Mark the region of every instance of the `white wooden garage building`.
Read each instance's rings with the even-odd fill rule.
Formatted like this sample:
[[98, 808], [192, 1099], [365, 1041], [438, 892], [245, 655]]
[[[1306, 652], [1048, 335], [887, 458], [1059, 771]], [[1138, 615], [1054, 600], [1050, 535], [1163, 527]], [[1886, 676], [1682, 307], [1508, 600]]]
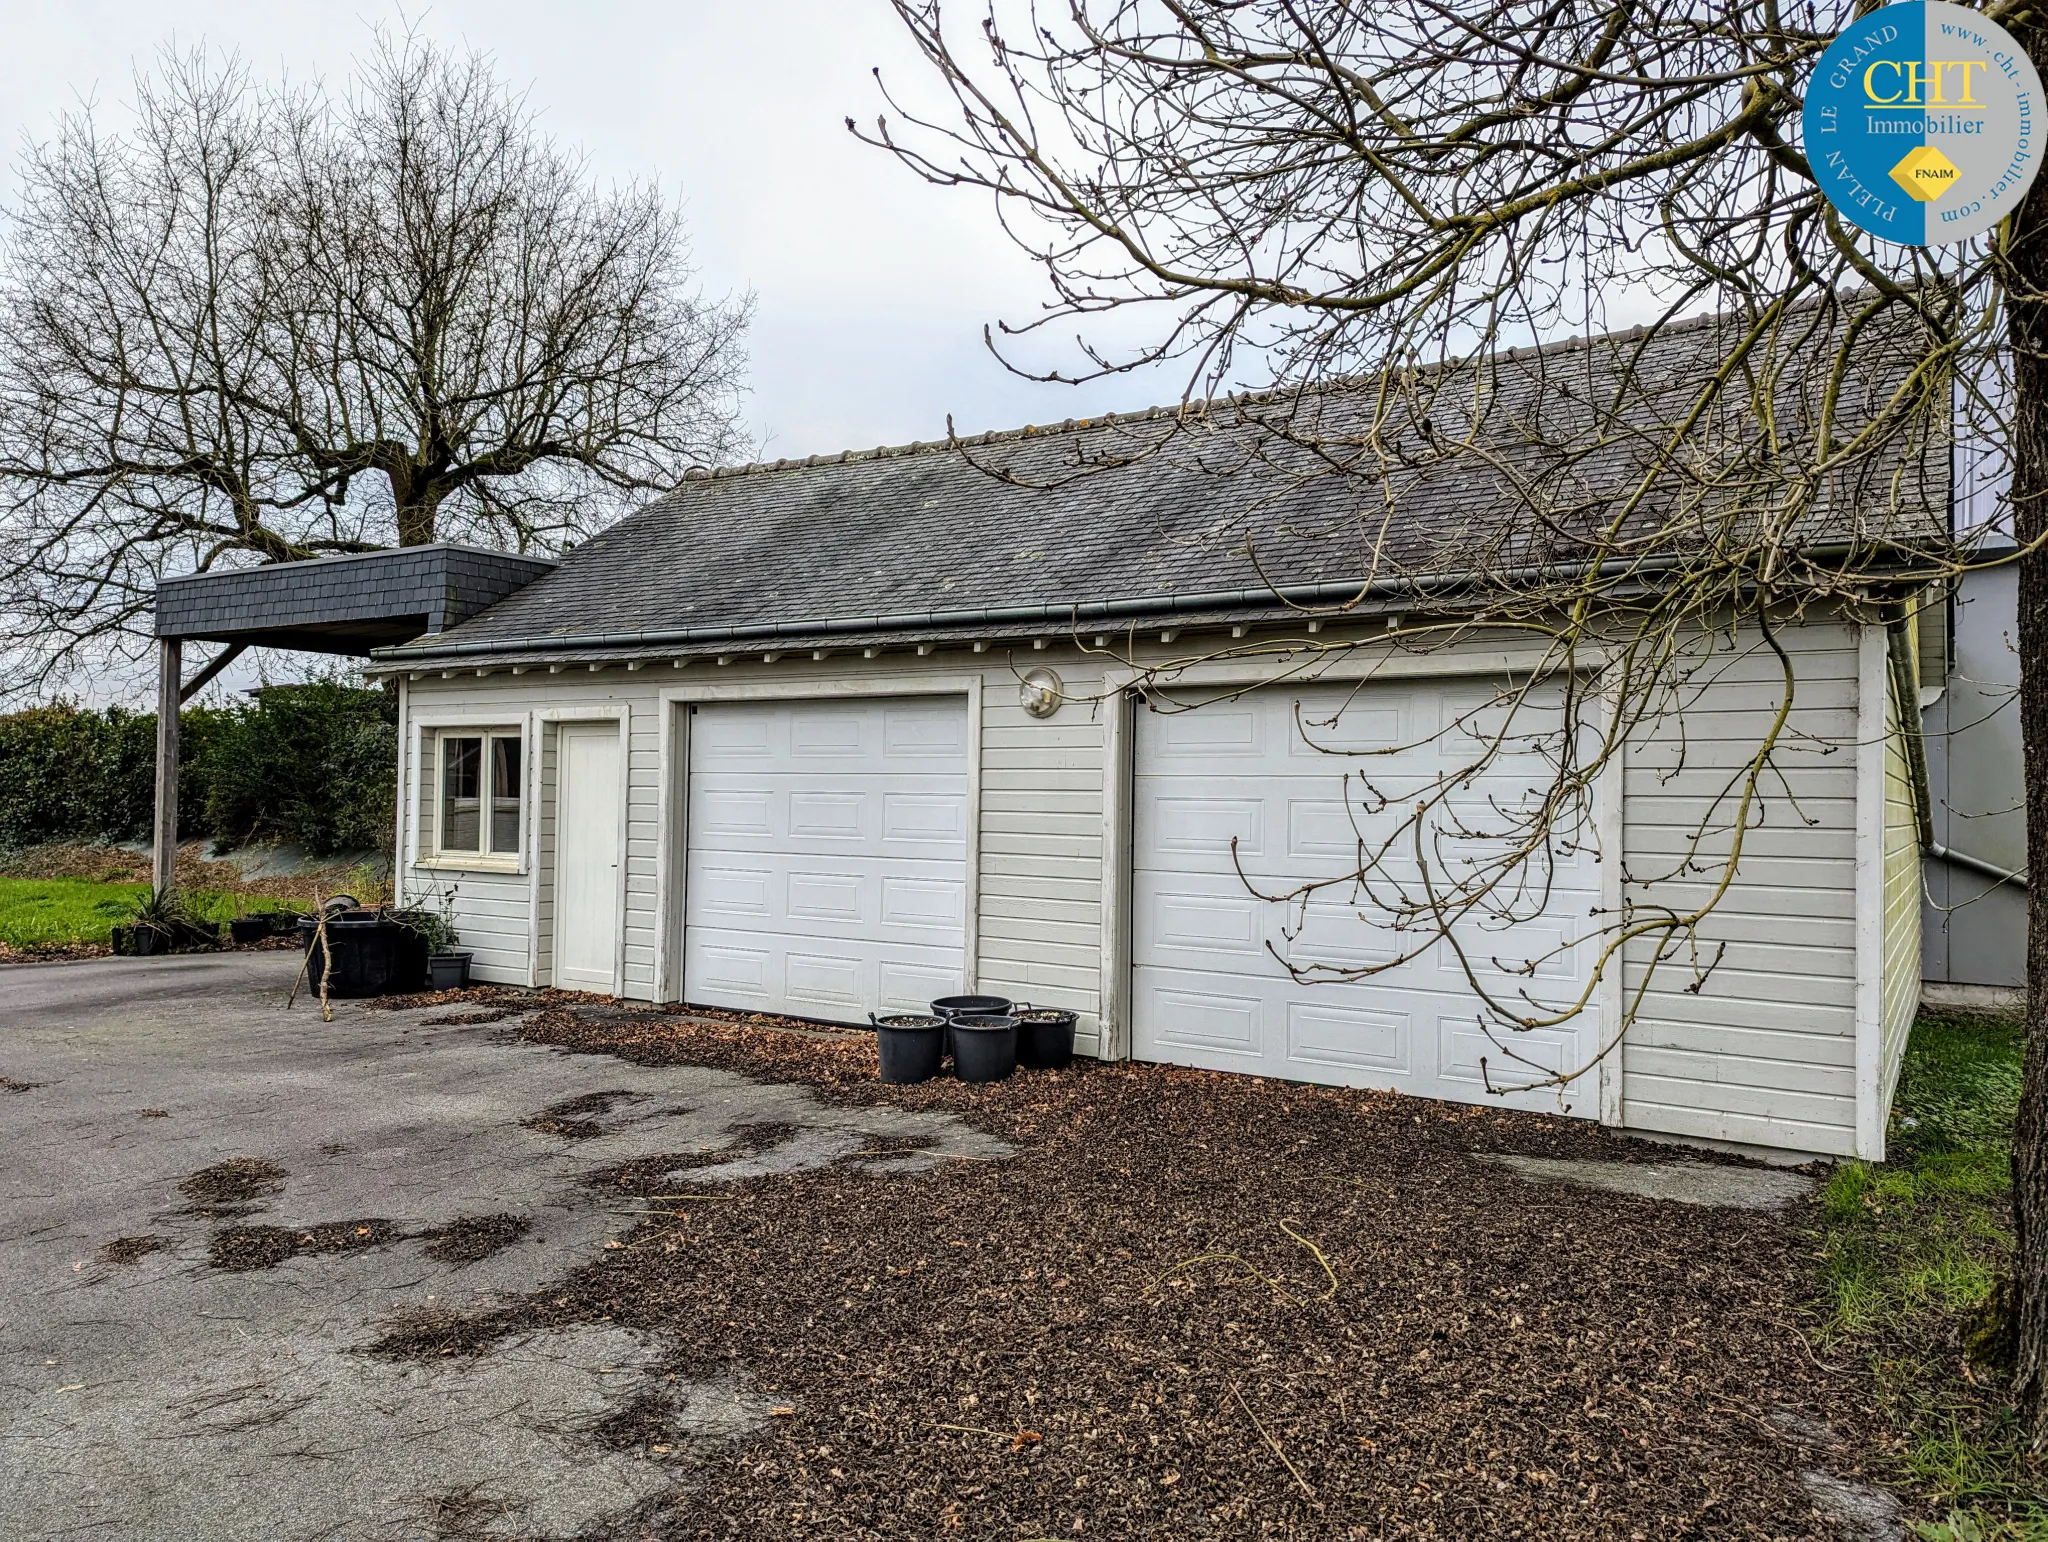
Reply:
[[[1462, 972], [1430, 954], [1362, 983], [1299, 983], [1273, 956], [1342, 964], [1385, 945], [1342, 903], [1294, 916], [1254, 895], [1341, 860], [1357, 841], [1330, 733], [1307, 745], [1299, 722], [1337, 714], [1332, 734], [1356, 746], [1415, 745], [1379, 775], [1428, 776], [1432, 734], [1534, 664], [1530, 648], [1494, 638], [1418, 654], [1398, 640], [1413, 597], [1378, 596], [1340, 620], [1283, 606], [1243, 556], [1238, 484], [1149, 464], [1080, 479], [989, 477], [987, 464], [1063, 466], [1089, 435], [1139, 432], [1128, 420], [754, 467], [697, 478], [567, 555], [558, 569], [449, 632], [380, 654], [374, 667], [402, 691], [401, 876], [408, 899], [447, 889], [480, 978], [851, 1021], [967, 988], [1080, 1009], [1083, 1052], [1491, 1103], [1478, 1060], [1490, 1051]], [[1786, 628], [1799, 679], [1792, 735], [1777, 757], [1787, 798], [1767, 802], [1732, 891], [1701, 934], [1726, 952], [1700, 991], [1677, 969], [1655, 980], [1620, 1050], [1574, 1086], [1505, 1098], [1637, 1130], [1814, 1153], [1877, 1155], [1919, 982], [1919, 861], [1911, 773], [1884, 624], [1830, 611]], [[1669, 867], [1765, 727], [1779, 674], [1753, 638], [1733, 637], [1680, 727], [1649, 733], [1604, 774], [1587, 848], [1563, 861], [1521, 956], [1549, 951], [1542, 984], [1569, 988], [1589, 966], [1588, 917], [1620, 906], [1625, 881]], [[1636, 956], [1574, 1024], [1516, 1045], [1534, 1064], [1563, 1069], [1593, 1060], [1643, 969]], [[1356, 596], [1358, 584], [1316, 549], [1293, 553], [1289, 597], [1308, 605]], [[1144, 664], [1196, 658], [1173, 684], [1182, 711], [1158, 711], [1128, 688]], [[1049, 717], [1027, 712], [1021, 674], [1053, 670], [1065, 698]], [[1275, 685], [1273, 649], [1292, 644], [1305, 666]], [[1418, 495], [1415, 519], [1474, 490]], [[1473, 797], [1514, 796], [1512, 769]], [[1663, 883], [1667, 903], [1696, 901], [1685, 882]], [[1257, 659], [1214, 655], [1269, 644]]]

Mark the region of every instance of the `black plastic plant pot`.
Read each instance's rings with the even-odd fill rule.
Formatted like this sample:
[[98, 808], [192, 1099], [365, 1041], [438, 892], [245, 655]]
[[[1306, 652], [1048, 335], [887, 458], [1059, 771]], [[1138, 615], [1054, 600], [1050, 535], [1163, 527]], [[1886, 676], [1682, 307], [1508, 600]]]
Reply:
[[299, 912], [280, 910], [266, 913], [262, 917], [267, 923], [272, 935], [287, 936], [297, 933], [300, 923], [307, 918]]
[[427, 959], [429, 988], [435, 991], [442, 991], [466, 988], [469, 983], [470, 968], [473, 955], [467, 951], [451, 951], [444, 953], [430, 954]]
[[957, 1077], [964, 1082], [981, 1083], [997, 1081], [1008, 1077], [1016, 1069], [1018, 1048], [1018, 1023], [1014, 1017], [992, 1014], [963, 1014], [953, 1018], [949, 1024]]
[[112, 929], [112, 948], [117, 955], [143, 957], [167, 954], [172, 950], [174, 939], [168, 930], [155, 925], [135, 925], [131, 926], [117, 926]]
[[360, 998], [415, 992], [425, 987], [428, 972], [426, 946], [413, 929], [375, 914], [330, 915], [325, 923], [327, 957], [323, 961], [319, 926], [312, 917], [300, 920], [300, 931], [311, 957], [307, 978], [317, 994], [324, 974], [329, 997]]
[[989, 1015], [1008, 1015], [1012, 1010], [1014, 1005], [1009, 999], [991, 995], [960, 995], [937, 998], [931, 1002], [931, 1012], [943, 1018], [952, 1019], [964, 1014]]
[[886, 1084], [907, 1085], [930, 1080], [939, 1073], [947, 1037], [945, 1020], [937, 1016], [911, 1015], [877, 1016], [870, 1014], [877, 1032], [881, 1082]]
[[229, 922], [230, 933], [235, 944], [245, 946], [265, 940], [272, 934], [272, 923], [267, 915], [233, 917]]
[[1017, 1064], [1029, 1069], [1065, 1069], [1072, 1061], [1077, 1013], [1067, 1009], [1025, 1008], [1017, 1011], [1018, 1033]]

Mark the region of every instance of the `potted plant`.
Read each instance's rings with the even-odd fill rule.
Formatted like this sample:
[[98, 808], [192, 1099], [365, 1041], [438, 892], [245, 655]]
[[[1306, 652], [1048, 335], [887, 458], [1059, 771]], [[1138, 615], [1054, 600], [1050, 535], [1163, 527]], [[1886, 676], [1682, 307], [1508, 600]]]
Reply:
[[394, 913], [394, 918], [414, 931], [425, 947], [429, 989], [439, 991], [465, 988], [469, 982], [470, 952], [458, 950], [459, 934], [454, 924], [452, 909], [455, 889], [451, 887], [433, 892], [428, 900]]
[[249, 911], [245, 905], [238, 905], [238, 912], [228, 923], [231, 936], [237, 946], [246, 946], [261, 942], [273, 934], [273, 924], [269, 914]]
[[155, 956], [183, 948], [213, 947], [219, 944], [218, 923], [199, 920], [177, 894], [152, 888], [136, 902], [128, 925], [113, 927], [112, 943], [115, 953], [131, 956]]
[[336, 998], [362, 998], [419, 991], [427, 983], [427, 950], [423, 939], [412, 925], [386, 909], [355, 906], [348, 896], [323, 903], [318, 916], [301, 917], [298, 924], [310, 959], [309, 967], [314, 988]]

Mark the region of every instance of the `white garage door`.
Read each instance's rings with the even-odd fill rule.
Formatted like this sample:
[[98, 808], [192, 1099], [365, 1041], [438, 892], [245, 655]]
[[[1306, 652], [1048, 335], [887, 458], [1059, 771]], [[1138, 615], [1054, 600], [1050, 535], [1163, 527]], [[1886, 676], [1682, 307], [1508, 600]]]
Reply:
[[934, 997], [963, 989], [968, 739], [964, 698], [866, 700], [699, 705], [692, 713], [689, 736], [684, 994], [692, 1002], [859, 1023], [869, 1011], [921, 1009]]
[[[1485, 1087], [1525, 1085], [1539, 1077], [1514, 1055], [1555, 1071], [1580, 1066], [1598, 1041], [1590, 1012], [1562, 1030], [1487, 1034], [1481, 1002], [1452, 950], [1439, 940], [1418, 957], [1362, 981], [1300, 980], [1283, 963], [1345, 967], [1385, 961], [1416, 946], [1342, 882], [1294, 903], [1276, 900], [1307, 881], [1356, 872], [1361, 841], [1376, 845], [1439, 777], [1473, 765], [1476, 739], [1502, 720], [1490, 684], [1444, 682], [1262, 690], [1177, 713], [1139, 706], [1134, 817], [1133, 1051], [1141, 1058], [1315, 1082], [1378, 1087], [1458, 1101], [1496, 1101]], [[1516, 897], [1522, 918], [1511, 926], [1475, 919], [1452, 928], [1492, 993], [1550, 1001], [1574, 996], [1592, 960], [1581, 935], [1600, 890], [1590, 831], [1583, 840], [1522, 871], [1537, 882]], [[1455, 864], [1498, 851], [1504, 811], [1526, 803], [1530, 787], [1544, 783], [1560, 713], [1554, 702], [1515, 715], [1512, 754], [1450, 796], [1457, 830], [1437, 820], [1440, 858]], [[1419, 893], [1412, 844], [1389, 860], [1389, 875]], [[1572, 1113], [1597, 1115], [1590, 1077], [1565, 1093]], [[1557, 1109], [1553, 1090], [1510, 1095], [1511, 1104]]]

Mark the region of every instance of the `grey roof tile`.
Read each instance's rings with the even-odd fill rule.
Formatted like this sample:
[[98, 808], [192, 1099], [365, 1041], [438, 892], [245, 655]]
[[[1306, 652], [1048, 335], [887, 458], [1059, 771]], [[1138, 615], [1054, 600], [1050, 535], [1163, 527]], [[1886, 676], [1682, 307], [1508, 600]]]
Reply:
[[[1192, 419], [1159, 412], [737, 469], [697, 476], [567, 554], [558, 568], [445, 633], [401, 648], [449, 656], [587, 639], [589, 645], [766, 628], [849, 632], [874, 621], [1122, 603], [1130, 613], [1195, 595], [1271, 596], [1271, 585], [1349, 584], [1369, 573], [1440, 574], [1583, 558], [1583, 533], [1606, 523], [1617, 499], [1668, 446], [1664, 432], [1727, 351], [1729, 322], [1712, 317], [1666, 329], [1645, 345], [1632, 333], [1492, 356], [1416, 377], [1429, 400], [1426, 429], [1403, 413], [1377, 421], [1381, 382], [1233, 400]], [[1830, 488], [1814, 534], [1934, 538], [1946, 527], [1947, 446], [1930, 439], [1858, 469], [1859, 481]], [[1851, 430], [1884, 408], [1909, 347], [1877, 335], [1839, 410]], [[1795, 436], [1823, 386], [1824, 336], [1794, 348], [1773, 399], [1779, 423]], [[1751, 468], [1712, 463], [1713, 448], [1745, 434], [1699, 437], [1684, 460], [1696, 495], [1743, 475], [1751, 497], [1778, 493]], [[1476, 448], [1453, 453], [1476, 391], [1489, 403]], [[1618, 422], [1587, 407], [1616, 393], [1625, 370], [1638, 384]], [[1646, 507], [1635, 528], [1647, 538], [1673, 510], [1668, 502]], [[1815, 324], [1832, 337], [1841, 318], [1814, 311]], [[1562, 513], [1550, 522], [1530, 518], [1535, 503]]]

